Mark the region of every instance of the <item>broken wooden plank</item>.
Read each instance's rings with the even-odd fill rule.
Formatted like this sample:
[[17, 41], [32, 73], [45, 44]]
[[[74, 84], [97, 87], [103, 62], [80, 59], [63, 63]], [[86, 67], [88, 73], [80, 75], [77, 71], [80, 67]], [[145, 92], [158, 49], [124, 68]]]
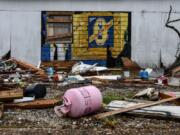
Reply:
[[139, 71], [141, 69], [138, 64], [134, 62], [128, 58], [126, 57], [122, 57], [121, 60], [122, 58], [123, 65], [125, 69], [131, 70], [135, 70]]
[[119, 114], [124, 112], [128, 112], [134, 110], [147, 107], [156, 105], [167, 102], [172, 101], [178, 99], [180, 99], [180, 97], [174, 97], [166, 99], [165, 99], [158, 101], [150, 103], [146, 103], [148, 104], [144, 103], [139, 105], [134, 105], [134, 106], [123, 109], [119, 109], [114, 111], [107, 112], [95, 115], [94, 117], [97, 119], [101, 119], [112, 115]]
[[12, 61], [16, 62], [19, 66], [26, 69], [30, 69], [35, 72], [36, 72], [36, 74], [43, 78], [47, 78], [47, 76], [44, 71], [44, 70], [41, 69], [36, 67], [33, 65], [20, 60], [18, 60], [14, 58], [12, 58]]
[[53, 36], [48, 36], [46, 40], [49, 41], [58, 39], [67, 38], [71, 38], [72, 37], [72, 33], [64, 33], [66, 34], [62, 34]]
[[72, 23], [72, 19], [70, 18], [54, 18], [52, 19], [50, 18], [46, 21], [49, 23]]
[[124, 80], [120, 80], [121, 83], [133, 83], [146, 84], [155, 84], [155, 80], [149, 80], [135, 79], [126, 79]]
[[123, 71], [123, 69], [121, 68], [108, 68], [107, 71]]
[[109, 83], [109, 81], [107, 80], [102, 79], [94, 77], [94, 78], [89, 79], [91, 80], [93, 85], [108, 85]]
[[2, 118], [4, 111], [4, 106], [1, 102], [0, 104], [0, 120]]
[[56, 11], [48, 11], [47, 14], [47, 16], [70, 16], [74, 13], [69, 11], [68, 12], [66, 11], [67, 12], [61, 11], [62, 12]]
[[13, 99], [22, 98], [23, 96], [23, 90], [21, 89], [14, 89], [14, 90], [0, 91], [0, 101], [13, 100]]
[[72, 67], [77, 61], [71, 60], [69, 61], [56, 61], [46, 62], [42, 62], [41, 67], [41, 68], [46, 69], [44, 68], [52, 67], [56, 70], [60, 70], [60, 68], [63, 68], [67, 70], [68, 71], [70, 71]]
[[[119, 82], [119, 84], [117, 81], [118, 85], [125, 87], [142, 87], [140, 88], [149, 87], [154, 87], [154, 84], [150, 84], [146, 83], [145, 84], [141, 83], [123, 83]], [[167, 86], [157, 86], [161, 88], [165, 87]]]
[[53, 107], [62, 101], [60, 100], [62, 99], [41, 99], [37, 100], [28, 102], [16, 103], [8, 104], [4, 104], [4, 108], [7, 109], [13, 108], [24, 109], [40, 109]]
[[[159, 92], [159, 96], [161, 99], [168, 99], [168, 98], [172, 98], [173, 97], [172, 94], [169, 94], [165, 92]], [[180, 99], [175, 100], [171, 101], [171, 103], [176, 104], [176, 105], [180, 105]], [[174, 96], [174, 97], [176, 97]]]
[[[180, 119], [180, 107], [178, 106], [172, 105], [174, 106], [164, 105], [157, 105], [153, 106], [144, 108], [131, 111], [125, 113], [133, 115], [137, 115], [141, 116], [141, 115], [145, 116], [154, 117], [156, 116], [166, 118], [173, 118]], [[138, 104], [141, 104], [145, 101], [141, 102], [143, 101], [137, 103], [137, 102], [128, 101], [116, 100], [115, 101], [111, 101], [107, 106], [106, 108], [109, 110], [116, 110], [130, 107]]]
[[178, 75], [178, 71], [180, 74], [180, 66], [177, 67], [173, 69], [172, 70], [172, 76], [176, 76], [177, 73]]
[[34, 66], [34, 65], [28, 63], [20, 60], [18, 60], [14, 58], [10, 59], [15, 62], [21, 67], [25, 68], [26, 69], [30, 69], [36, 71], [42, 71], [43, 73], [43, 70]]

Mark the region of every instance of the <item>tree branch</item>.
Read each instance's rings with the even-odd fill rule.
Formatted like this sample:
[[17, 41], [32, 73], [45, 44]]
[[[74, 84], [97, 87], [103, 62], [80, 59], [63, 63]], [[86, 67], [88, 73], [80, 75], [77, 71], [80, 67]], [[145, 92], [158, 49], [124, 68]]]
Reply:
[[177, 34], [180, 39], [180, 34], [179, 30], [175, 28], [175, 27], [170, 25], [170, 23], [180, 21], [180, 19], [172, 20], [170, 22], [172, 10], [172, 6], [170, 6], [170, 10], [168, 14], [168, 18], [166, 22], [166, 25], [165, 26], [173, 30], [177, 33]]

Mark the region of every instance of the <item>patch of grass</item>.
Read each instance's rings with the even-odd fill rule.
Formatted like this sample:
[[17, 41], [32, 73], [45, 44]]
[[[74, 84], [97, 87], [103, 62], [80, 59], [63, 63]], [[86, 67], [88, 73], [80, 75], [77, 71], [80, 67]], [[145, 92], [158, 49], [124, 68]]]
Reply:
[[114, 93], [107, 93], [107, 94], [103, 96], [103, 101], [106, 105], [107, 104], [114, 100], [123, 100], [124, 98], [125, 97]]
[[132, 98], [134, 95], [135, 94], [131, 91], [129, 91], [123, 94], [123, 93], [110, 92], [106, 93], [103, 97], [103, 101], [106, 105], [107, 104], [114, 100], [124, 100], [126, 98]]
[[118, 123], [116, 119], [113, 117], [109, 117], [104, 119], [103, 118], [103, 123], [105, 127], [115, 128], [116, 124]]

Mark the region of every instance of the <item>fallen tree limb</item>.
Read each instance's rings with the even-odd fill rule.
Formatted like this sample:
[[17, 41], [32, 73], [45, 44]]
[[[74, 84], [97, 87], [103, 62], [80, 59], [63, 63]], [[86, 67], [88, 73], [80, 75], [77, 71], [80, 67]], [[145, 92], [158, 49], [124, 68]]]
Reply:
[[101, 119], [112, 115], [119, 114], [124, 112], [128, 112], [134, 110], [147, 107], [156, 105], [167, 102], [172, 101], [178, 99], [180, 99], [180, 97], [174, 97], [172, 98], [165, 99], [158, 101], [154, 102], [145, 104], [135, 105], [131, 107], [123, 109], [119, 109], [114, 111], [107, 112], [95, 115], [94, 117], [97, 119]]
[[[176, 23], [180, 21], [180, 19], [177, 19], [171, 20], [172, 8], [172, 6], [170, 6], [170, 11], [169, 11], [167, 20], [165, 25], [166, 27], [172, 29], [175, 33], [176, 31], [176, 33], [178, 36], [180, 40], [180, 32], [176, 27], [171, 24], [173, 23], [177, 22]], [[176, 54], [175, 55], [176, 59], [167, 70], [168, 71], [169, 70], [173, 70], [171, 69], [175, 68], [180, 65], [180, 43], [178, 43], [177, 48]]]

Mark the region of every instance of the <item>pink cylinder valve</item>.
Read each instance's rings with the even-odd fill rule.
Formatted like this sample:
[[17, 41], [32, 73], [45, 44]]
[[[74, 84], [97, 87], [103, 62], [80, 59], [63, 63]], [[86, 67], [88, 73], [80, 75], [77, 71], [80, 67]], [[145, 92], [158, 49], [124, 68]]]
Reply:
[[90, 85], [92, 86], [88, 86], [77, 88], [73, 88], [66, 91], [63, 97], [63, 105], [54, 107], [54, 110], [57, 115], [61, 117], [62, 116], [67, 115], [74, 118], [80, 117], [97, 111], [102, 107], [102, 95], [99, 89], [94, 86]]

